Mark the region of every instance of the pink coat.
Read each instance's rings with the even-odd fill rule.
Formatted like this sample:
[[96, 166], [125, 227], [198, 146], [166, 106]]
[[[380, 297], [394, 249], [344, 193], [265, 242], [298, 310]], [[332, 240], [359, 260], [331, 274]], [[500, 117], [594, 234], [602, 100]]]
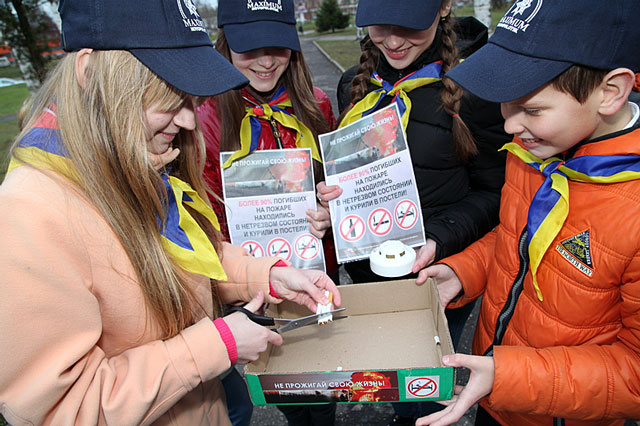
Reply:
[[[53, 173], [24, 166], [11, 171], [0, 188], [0, 369], [0, 412], [11, 425], [53, 424], [58, 425], [229, 425], [223, 389], [217, 377], [231, 366], [226, 347], [210, 318], [203, 318], [171, 339], [161, 341], [156, 321], [147, 318], [143, 297], [131, 264], [120, 242], [105, 221], [69, 182]], [[269, 296], [268, 272], [278, 258], [252, 258], [238, 247], [224, 244], [223, 265], [230, 281], [219, 285], [219, 293], [225, 302], [248, 300], [261, 289], [269, 302], [278, 302]], [[212, 295], [208, 277], [193, 275], [193, 286], [202, 305], [212, 317]]]

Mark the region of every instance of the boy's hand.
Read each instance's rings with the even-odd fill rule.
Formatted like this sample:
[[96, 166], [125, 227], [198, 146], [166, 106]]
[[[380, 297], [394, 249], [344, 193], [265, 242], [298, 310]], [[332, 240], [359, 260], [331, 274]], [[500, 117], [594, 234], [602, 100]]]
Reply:
[[429, 277], [435, 280], [437, 284], [442, 306], [446, 308], [450, 301], [458, 295], [463, 288], [461, 283], [458, 277], [453, 270], [449, 266], [442, 264], [437, 264], [421, 270], [415, 283], [421, 286]]
[[469, 381], [466, 386], [456, 386], [454, 393], [454, 397], [448, 401], [440, 401], [440, 403], [447, 406], [445, 409], [427, 416], [420, 418], [416, 421], [416, 426], [443, 426], [452, 424], [457, 422], [468, 410], [472, 406], [491, 392], [493, 387], [495, 367], [493, 357], [483, 356], [476, 356], [460, 354], [443, 356], [444, 365], [455, 367], [464, 367], [470, 369], [470, 376]]
[[321, 204], [318, 204], [317, 211], [310, 209], [306, 210], [306, 216], [307, 220], [310, 224], [310, 232], [318, 238], [322, 239], [326, 233], [327, 229], [331, 228], [331, 218], [329, 209]]
[[[435, 241], [431, 239], [427, 239], [424, 246], [420, 247], [417, 253], [416, 258], [412, 267], [412, 273], [418, 273], [422, 269], [426, 267], [432, 263], [435, 258], [436, 250], [437, 245]], [[420, 284], [422, 284], [423, 280]]]

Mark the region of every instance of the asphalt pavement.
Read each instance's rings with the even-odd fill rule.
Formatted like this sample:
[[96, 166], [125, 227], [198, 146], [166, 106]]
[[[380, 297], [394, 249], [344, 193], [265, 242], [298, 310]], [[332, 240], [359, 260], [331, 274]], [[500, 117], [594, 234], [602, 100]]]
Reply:
[[[301, 46], [308, 66], [311, 72], [314, 85], [326, 92], [332, 102], [334, 112], [337, 116], [336, 88], [342, 71], [312, 42], [318, 38], [312, 37], [301, 37]], [[393, 410], [391, 404], [338, 404], [336, 415], [336, 426], [386, 426], [393, 416]], [[283, 414], [274, 406], [255, 406], [252, 419], [251, 426], [286, 426], [287, 422]], [[461, 338], [458, 352], [470, 353], [472, 340], [478, 311], [479, 303], [472, 313]], [[462, 426], [472, 426], [475, 418], [475, 406], [455, 425]], [[350, 285], [350, 280], [347, 273], [341, 267], [340, 280], [342, 285]], [[465, 383], [468, 376], [466, 371], [457, 371], [457, 383]]]

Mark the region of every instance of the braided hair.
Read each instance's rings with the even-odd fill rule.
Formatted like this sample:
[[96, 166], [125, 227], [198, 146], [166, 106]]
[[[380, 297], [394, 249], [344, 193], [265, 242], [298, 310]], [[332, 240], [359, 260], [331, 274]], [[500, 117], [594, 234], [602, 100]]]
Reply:
[[[477, 147], [474, 139], [469, 129], [459, 114], [461, 102], [463, 95], [463, 89], [452, 80], [446, 77], [442, 77], [443, 88], [441, 96], [442, 108], [453, 118], [452, 133], [455, 151], [459, 159], [464, 162], [477, 153]], [[352, 106], [365, 97], [369, 90], [370, 79], [378, 63], [381, 53], [380, 49], [368, 38], [363, 44], [359, 67], [353, 80], [350, 95]], [[443, 62], [443, 74], [453, 68], [459, 61], [459, 53], [456, 44], [456, 37], [453, 19], [450, 14], [441, 18], [439, 24], [442, 41], [440, 51]], [[350, 108], [346, 108], [339, 117], [338, 122], [342, 120]]]

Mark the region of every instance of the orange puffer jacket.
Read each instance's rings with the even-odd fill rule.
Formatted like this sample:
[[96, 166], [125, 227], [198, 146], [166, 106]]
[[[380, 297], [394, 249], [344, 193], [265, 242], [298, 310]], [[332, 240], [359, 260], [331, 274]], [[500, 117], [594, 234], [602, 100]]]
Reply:
[[[594, 184], [569, 181], [569, 213], [566, 222], [544, 256], [536, 274], [544, 301], [537, 299], [528, 264], [528, 255], [522, 255], [519, 244], [526, 226], [528, 207], [544, 178], [540, 173], [510, 153], [507, 160], [506, 182], [502, 192], [499, 226], [465, 251], [441, 261], [454, 269], [462, 281], [465, 293], [452, 307], [457, 307], [483, 295], [482, 305], [473, 345], [475, 355], [492, 354], [495, 362], [495, 379], [492, 393], [480, 404], [504, 425], [553, 425], [551, 417], [566, 418], [566, 425], [622, 425], [624, 418], [640, 418], [640, 180], [610, 184]], [[640, 155], [640, 129], [633, 129], [588, 142], [579, 147], [575, 155]]]

